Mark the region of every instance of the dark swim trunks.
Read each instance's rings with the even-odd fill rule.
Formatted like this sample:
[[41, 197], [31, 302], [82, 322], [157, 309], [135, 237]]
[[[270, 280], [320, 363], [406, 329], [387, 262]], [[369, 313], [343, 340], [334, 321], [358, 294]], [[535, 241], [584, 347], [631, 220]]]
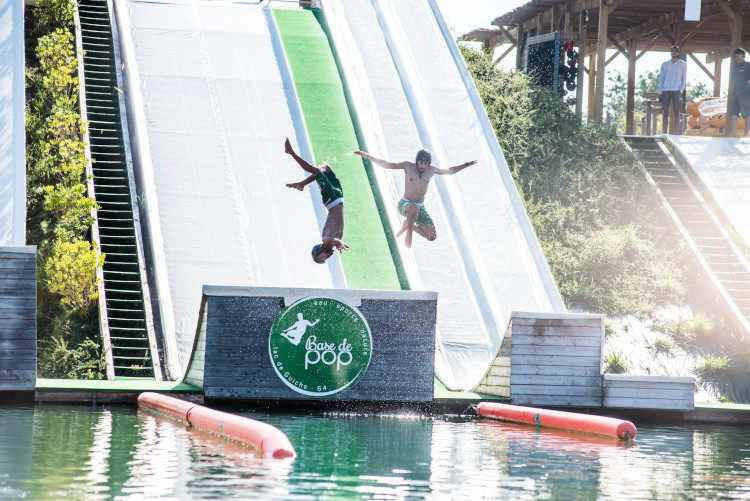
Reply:
[[330, 209], [334, 206], [344, 202], [343, 195], [343, 191], [340, 182], [333, 171], [323, 171], [315, 177], [315, 180], [320, 189], [322, 200], [327, 209]]
[[402, 198], [398, 203], [398, 211], [402, 216], [406, 217], [406, 208], [408, 204], [414, 204], [419, 206], [419, 210], [417, 218], [415, 222], [416, 226], [435, 225], [424, 206], [424, 203], [416, 203], [404, 198]]

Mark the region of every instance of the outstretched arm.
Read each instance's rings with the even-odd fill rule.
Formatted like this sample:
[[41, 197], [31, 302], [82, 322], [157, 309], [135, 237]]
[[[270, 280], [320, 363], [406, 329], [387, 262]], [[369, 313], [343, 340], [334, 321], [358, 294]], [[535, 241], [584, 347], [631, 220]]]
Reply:
[[349, 247], [348, 245], [337, 238], [326, 236], [322, 237], [322, 243], [327, 246], [332, 246], [332, 247], [341, 251], [348, 249]]
[[382, 167], [388, 169], [404, 169], [403, 163], [394, 163], [374, 156], [366, 152], [362, 151], [355, 151], [354, 153], [361, 156]]
[[478, 161], [474, 160], [446, 169], [435, 168], [435, 173], [439, 175], [452, 175], [470, 166], [478, 163]]

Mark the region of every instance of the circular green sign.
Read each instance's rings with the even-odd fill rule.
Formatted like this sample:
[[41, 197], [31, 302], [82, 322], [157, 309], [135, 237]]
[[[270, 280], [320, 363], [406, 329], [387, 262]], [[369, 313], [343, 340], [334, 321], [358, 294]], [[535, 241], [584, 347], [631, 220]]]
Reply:
[[326, 297], [307, 297], [299, 300], [283, 310], [274, 321], [269, 338], [269, 354], [273, 368], [281, 380], [294, 391], [308, 396], [321, 397], [333, 395], [347, 390], [354, 386], [367, 370], [372, 355], [372, 338], [368, 323], [357, 309], [341, 301]]

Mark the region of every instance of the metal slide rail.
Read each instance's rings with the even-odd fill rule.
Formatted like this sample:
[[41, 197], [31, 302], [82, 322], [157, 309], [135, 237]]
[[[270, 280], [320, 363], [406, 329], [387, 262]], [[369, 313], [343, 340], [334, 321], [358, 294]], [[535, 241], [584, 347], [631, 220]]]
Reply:
[[162, 376], [150, 312], [150, 304], [147, 304], [148, 292], [134, 214], [136, 207], [127, 168], [126, 146], [123, 137], [112, 30], [107, 0], [83, 0], [78, 7], [83, 55], [83, 67], [85, 78], [85, 95], [93, 178], [93, 190], [100, 208], [97, 212], [100, 249], [106, 256], [103, 268], [104, 298], [111, 350], [115, 376], [150, 377], [161, 380]]
[[656, 190], [664, 205], [706, 273], [736, 319], [738, 324], [744, 329], [744, 334], [750, 334], [750, 265], [733, 243], [716, 216], [684, 172], [677, 163], [659, 137], [637, 136], [621, 136], [625, 143], [639, 154], [641, 167], [649, 181]]

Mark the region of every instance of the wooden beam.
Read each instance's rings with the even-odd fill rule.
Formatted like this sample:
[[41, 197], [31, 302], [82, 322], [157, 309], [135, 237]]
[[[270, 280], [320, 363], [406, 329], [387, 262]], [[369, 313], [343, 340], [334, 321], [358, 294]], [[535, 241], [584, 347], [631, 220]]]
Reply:
[[492, 66], [495, 66], [503, 60], [512, 50], [516, 48], [515, 46], [511, 45], [507, 50], [492, 63]]
[[721, 74], [722, 60], [720, 59], [714, 63], [714, 91], [713, 96], [717, 97], [721, 97]]
[[[623, 43], [632, 38], [638, 38], [658, 30], [664, 26], [671, 26], [680, 21], [684, 11], [681, 10], [657, 17], [649, 16], [649, 21], [633, 27], [614, 35], [614, 37], [618, 42]], [[720, 0], [713, 4], [702, 7], [701, 14], [703, 18], [714, 16], [723, 12], [726, 6], [724, 0]], [[671, 33], [667, 37], [672, 39]]]
[[610, 7], [605, 0], [599, 0], [599, 13], [597, 43], [597, 59], [594, 120], [601, 122], [603, 119], [603, 108], [604, 94], [606, 79], [606, 54], [607, 44], [608, 22]]
[[608, 35], [607, 38], [615, 47], [615, 48], [627, 58], [631, 57], [630, 56], [628, 51], [624, 48], [612, 37]]
[[588, 79], [588, 107], [587, 116], [589, 121], [594, 120], [595, 96], [596, 66], [596, 53], [591, 53], [590, 58], [587, 81]]
[[703, 18], [686, 36], [681, 39], [679, 43], [680, 47], [684, 46], [687, 42], [695, 36], [704, 27], [706, 23], [712, 19], [715, 15], [709, 16]]
[[[743, 17], [744, 16], [737, 14], [732, 18], [730, 16], [731, 42], [730, 47], [732, 51], [741, 46], [742, 39]], [[722, 4], [723, 7], [726, 4]]]
[[699, 61], [691, 51], [686, 50], [682, 51], [685, 52], [706, 74], [711, 80], [714, 80], [715, 76]]
[[[518, 42], [517, 38], [512, 35], [509, 30], [502, 26], [498, 26], [498, 27], [515, 46], [518, 46]], [[517, 33], [518, 35], [518, 30]]]
[[628, 135], [634, 135], [634, 100], [635, 86], [636, 62], [637, 58], [636, 54], [637, 48], [637, 39], [633, 39], [628, 42], [627, 52], [629, 53], [628, 62], [627, 88], [626, 95], [626, 122], [625, 133]]
[[583, 95], [584, 66], [584, 63], [586, 55], [585, 47], [586, 33], [587, 28], [584, 24], [585, 19], [582, 11], [579, 12], [578, 45], [579, 54], [578, 73], [578, 84], [576, 90], [576, 114], [580, 117], [582, 113]]
[[[606, 60], [605, 65], [606, 66], [608, 65], [615, 59], [620, 55], [620, 52], [616, 52], [613, 54]], [[627, 53], [624, 54], [627, 60], [628, 56]]]
[[522, 22], [517, 28], [517, 35], [518, 49], [516, 55], [516, 70], [522, 70], [522, 66], [523, 54], [525, 50], [525, 26]]
[[666, 30], [665, 25], [659, 24], [657, 19], [650, 15], [646, 16], [656, 24], [655, 28], [659, 31], [669, 40], [670, 40], [673, 45], [676, 43], [676, 38], [675, 40], [674, 34]]
[[656, 42], [659, 38], [661, 34], [657, 34], [640, 52], [637, 56], [637, 59], [640, 59]]

